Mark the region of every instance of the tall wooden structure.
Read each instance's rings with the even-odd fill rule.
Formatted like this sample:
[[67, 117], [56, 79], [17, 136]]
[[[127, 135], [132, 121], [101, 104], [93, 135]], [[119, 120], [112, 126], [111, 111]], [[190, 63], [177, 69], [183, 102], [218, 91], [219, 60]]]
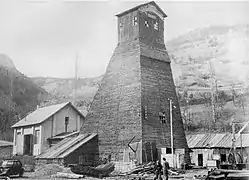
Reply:
[[[158, 149], [171, 146], [169, 104], [168, 98], [172, 99], [176, 109], [173, 109], [173, 126], [174, 148], [186, 149], [188, 148], [186, 140], [177, 97], [173, 80], [169, 57], [164, 42], [164, 18], [168, 16], [160, 9], [154, 1], [140, 5], [117, 15], [118, 19], [118, 44], [110, 61], [100, 86], [94, 98], [89, 112], [81, 129], [82, 133], [98, 133], [100, 157], [110, 157], [114, 160], [121, 161], [123, 157], [123, 149], [127, 149], [129, 141], [134, 138], [133, 142], [140, 142], [144, 151], [147, 142], [154, 142]], [[142, 151], [140, 151], [138, 156], [142, 157], [142, 161], [146, 161]], [[160, 115], [165, 114], [165, 119]]]

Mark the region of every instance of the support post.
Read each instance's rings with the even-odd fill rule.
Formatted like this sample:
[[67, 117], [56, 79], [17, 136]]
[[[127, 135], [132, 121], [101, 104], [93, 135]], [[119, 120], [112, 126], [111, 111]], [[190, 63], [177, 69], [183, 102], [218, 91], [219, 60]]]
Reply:
[[172, 112], [172, 101], [173, 100], [169, 99], [170, 105], [170, 122], [171, 136], [171, 146], [172, 160], [173, 168], [174, 166], [174, 156], [173, 141], [173, 127]]

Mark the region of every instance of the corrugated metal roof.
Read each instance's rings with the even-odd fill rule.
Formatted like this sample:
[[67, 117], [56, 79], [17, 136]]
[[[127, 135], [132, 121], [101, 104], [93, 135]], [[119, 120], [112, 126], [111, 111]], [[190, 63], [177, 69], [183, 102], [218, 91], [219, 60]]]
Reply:
[[[242, 136], [241, 135], [242, 139], [242, 147], [249, 147], [249, 134], [241, 134]], [[241, 141], [240, 136], [238, 136], [235, 143], [236, 147], [241, 147]]]
[[54, 114], [58, 112], [61, 109], [66, 106], [70, 104], [80, 115], [84, 117], [84, 115], [74, 106], [69, 102], [65, 102], [67, 103], [58, 104], [45, 107], [41, 108], [39, 108], [33, 112], [28, 115], [24, 118], [12, 126], [12, 128], [23, 126], [32, 125], [41, 123], [46, 120]]
[[232, 134], [195, 134], [193, 135], [187, 135], [187, 140], [189, 148], [231, 148], [232, 144]]
[[13, 146], [13, 142], [5, 141], [4, 140], [0, 140], [0, 147], [2, 147]]
[[58, 143], [47, 150], [43, 153], [36, 158], [38, 159], [50, 159], [61, 158], [65, 157], [81, 146], [86, 143], [90, 140], [97, 136], [96, 132], [92, 134], [79, 134], [78, 136], [74, 137], [70, 137], [63, 140]]

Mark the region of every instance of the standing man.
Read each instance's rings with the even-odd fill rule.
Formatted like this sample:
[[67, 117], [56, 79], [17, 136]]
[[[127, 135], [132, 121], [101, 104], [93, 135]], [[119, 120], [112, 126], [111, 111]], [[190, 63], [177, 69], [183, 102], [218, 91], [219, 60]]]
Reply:
[[166, 160], [166, 158], [163, 158], [163, 174], [164, 180], [168, 180], [168, 171], [170, 167], [169, 168], [169, 164]]
[[155, 169], [156, 177], [155, 176], [154, 180], [162, 180], [161, 173], [162, 175], [162, 166], [159, 160], [157, 160], [155, 165]]

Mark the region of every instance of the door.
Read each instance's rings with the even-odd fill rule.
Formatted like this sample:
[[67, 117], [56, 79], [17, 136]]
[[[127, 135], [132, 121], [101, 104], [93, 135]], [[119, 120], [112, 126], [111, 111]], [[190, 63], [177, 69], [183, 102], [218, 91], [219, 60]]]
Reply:
[[33, 147], [33, 137], [30, 133], [29, 135], [24, 135], [24, 155], [32, 155]]
[[203, 154], [198, 154], [198, 166], [203, 166]]

